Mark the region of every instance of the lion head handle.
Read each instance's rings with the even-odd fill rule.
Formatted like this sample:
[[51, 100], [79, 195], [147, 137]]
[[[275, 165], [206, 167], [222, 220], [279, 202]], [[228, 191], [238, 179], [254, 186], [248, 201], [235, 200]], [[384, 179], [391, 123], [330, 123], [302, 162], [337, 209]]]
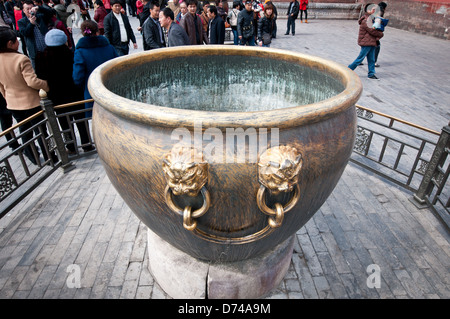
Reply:
[[175, 145], [169, 153], [164, 158], [162, 167], [165, 174], [166, 180], [172, 191], [176, 195], [185, 195], [196, 196], [201, 189], [206, 184], [208, 177], [208, 164], [204, 159], [202, 153], [190, 146]]
[[269, 189], [271, 193], [276, 194], [282, 192], [292, 191], [294, 187], [298, 182], [298, 177], [302, 164], [302, 156], [297, 150], [297, 149], [290, 146], [278, 146], [267, 149], [260, 157], [259, 164], [259, 180], [262, 185]]

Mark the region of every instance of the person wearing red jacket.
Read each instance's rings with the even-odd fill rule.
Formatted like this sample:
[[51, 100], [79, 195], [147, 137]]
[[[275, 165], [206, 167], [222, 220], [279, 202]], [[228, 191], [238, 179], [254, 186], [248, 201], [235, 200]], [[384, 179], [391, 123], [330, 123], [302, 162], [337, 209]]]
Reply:
[[100, 35], [104, 35], [104, 22], [103, 24], [104, 19], [108, 13], [102, 1], [103, 0], [96, 0], [94, 4], [94, 10], [95, 8], [94, 15], [94, 19], [97, 23]]
[[303, 11], [305, 14], [305, 23], [309, 23], [308, 22], [307, 12], [309, 0], [300, 0], [300, 4], [299, 8], [300, 12], [300, 19], [301, 23], [303, 23], [303, 19], [302, 21], [303, 15]]
[[379, 79], [375, 74], [375, 51], [378, 41], [382, 38], [384, 34], [380, 31], [375, 29], [367, 24], [367, 21], [373, 17], [371, 16], [375, 11], [376, 5], [370, 3], [365, 6], [365, 15], [358, 20], [359, 24], [358, 45], [362, 47], [358, 56], [348, 67], [353, 70], [367, 57], [368, 63], [368, 78], [373, 79]]

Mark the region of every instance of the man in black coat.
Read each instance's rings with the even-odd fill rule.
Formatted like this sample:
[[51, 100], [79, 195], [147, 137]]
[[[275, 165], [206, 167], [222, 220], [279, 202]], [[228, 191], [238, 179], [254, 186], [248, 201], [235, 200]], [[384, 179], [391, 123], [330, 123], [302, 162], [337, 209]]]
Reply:
[[155, 2], [151, 2], [149, 8], [150, 15], [144, 23], [143, 28], [143, 36], [144, 50], [149, 50], [164, 47], [166, 46], [165, 43], [163, 31], [161, 26], [159, 22], [159, 16], [160, 10], [159, 3]]
[[136, 39], [127, 16], [121, 13], [122, 5], [119, 0], [112, 0], [111, 5], [112, 11], [105, 17], [104, 22], [104, 36], [108, 39], [110, 43], [116, 50], [119, 56], [126, 55], [129, 53], [129, 47], [128, 47], [130, 40], [133, 42], [134, 49], [138, 48], [136, 41]]
[[254, 18], [254, 14], [251, 0], [246, 0], [244, 10], [240, 11], [238, 15], [237, 22], [237, 30], [241, 45], [256, 46], [254, 32], [255, 34]]
[[225, 26], [224, 22], [222, 18], [218, 16], [218, 11], [216, 7], [214, 6], [209, 6], [207, 10], [207, 15], [210, 20], [208, 28], [209, 39], [209, 43], [212, 44], [224, 44], [225, 36]]
[[291, 1], [288, 8], [287, 14], [288, 18], [287, 25], [287, 30], [285, 34], [286, 35], [288, 35], [290, 31], [291, 25], [292, 27], [292, 34], [294, 37], [295, 33], [295, 20], [297, 19], [299, 12], [299, 2], [296, 0], [291, 0]]

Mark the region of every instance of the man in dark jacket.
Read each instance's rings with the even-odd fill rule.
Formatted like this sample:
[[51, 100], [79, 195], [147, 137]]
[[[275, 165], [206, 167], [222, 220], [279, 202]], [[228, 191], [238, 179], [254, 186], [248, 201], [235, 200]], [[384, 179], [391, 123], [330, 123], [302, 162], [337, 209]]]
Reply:
[[246, 0], [245, 3], [244, 10], [240, 11], [238, 15], [237, 22], [237, 27], [238, 37], [240, 40], [240, 44], [243, 45], [255, 46], [255, 39], [254, 32], [255, 34], [254, 18], [254, 14], [251, 0]]
[[184, 29], [178, 24], [173, 20], [175, 19], [173, 11], [168, 7], [166, 7], [160, 12], [159, 21], [162, 27], [166, 29], [168, 33], [168, 46], [170, 47], [186, 45], [190, 45], [190, 41], [188, 36]]
[[110, 43], [116, 50], [119, 56], [126, 55], [129, 53], [129, 47], [128, 47], [130, 40], [133, 42], [134, 49], [138, 48], [136, 41], [136, 39], [127, 16], [121, 13], [122, 6], [119, 0], [112, 0], [111, 5], [112, 11], [105, 17], [104, 22], [104, 36], [108, 39]]
[[299, 11], [299, 2], [296, 0], [291, 0], [291, 1], [288, 8], [287, 14], [288, 18], [287, 25], [287, 30], [285, 34], [286, 35], [288, 35], [290, 31], [290, 30], [292, 26], [292, 34], [294, 37], [295, 33], [295, 20], [297, 19]]
[[143, 26], [143, 36], [144, 50], [149, 50], [164, 47], [166, 47], [162, 28], [158, 21], [159, 19], [160, 8], [158, 2], [151, 2], [149, 7], [150, 15], [145, 22]]
[[186, 0], [188, 11], [183, 17], [180, 22], [180, 24], [185, 30], [189, 37], [191, 45], [209, 44], [209, 41], [206, 32], [203, 28], [202, 24], [201, 17], [197, 15], [196, 10], [197, 12], [197, 0]]
[[209, 40], [210, 44], [224, 44], [225, 36], [225, 26], [224, 22], [222, 18], [218, 16], [218, 12], [216, 7], [214, 6], [209, 6], [207, 10], [208, 10], [207, 15], [210, 20], [208, 28], [209, 30]]
[[32, 63], [33, 69], [35, 66], [35, 59], [37, 52], [43, 52], [46, 46], [45, 43], [45, 34], [49, 31], [48, 27], [51, 23], [51, 19], [53, 16], [53, 11], [42, 7], [34, 6], [33, 1], [25, 1], [23, 8], [24, 17], [18, 21], [20, 33], [24, 36], [28, 53]]
[[375, 74], [375, 51], [378, 41], [382, 38], [384, 34], [380, 31], [368, 26], [367, 21], [375, 11], [376, 5], [368, 3], [365, 7], [365, 15], [358, 20], [359, 24], [358, 45], [362, 47], [358, 56], [348, 67], [353, 70], [363, 61], [366, 56], [368, 61], [368, 77], [371, 79], [378, 79]]

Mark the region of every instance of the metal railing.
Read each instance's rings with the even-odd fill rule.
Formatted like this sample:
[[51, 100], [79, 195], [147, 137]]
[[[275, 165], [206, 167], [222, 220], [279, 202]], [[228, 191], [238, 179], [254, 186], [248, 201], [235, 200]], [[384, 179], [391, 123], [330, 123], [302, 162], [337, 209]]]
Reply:
[[356, 163], [377, 174], [381, 175], [387, 179], [412, 191], [416, 191], [426, 170], [428, 164], [439, 137], [439, 132], [434, 131], [376, 111], [357, 105], [357, 112], [358, 120], [356, 141], [351, 159], [351, 161]]
[[[54, 107], [44, 92], [41, 96], [41, 104], [42, 110], [23, 121], [0, 133], [0, 219], [47, 178], [57, 169], [61, 167], [66, 172], [74, 168], [73, 160], [85, 154], [90, 154], [95, 152], [91, 131], [87, 130], [89, 143], [80, 144], [75, 126], [81, 122], [88, 128], [92, 117], [85, 117], [85, 112], [93, 109], [84, 109], [84, 103], [94, 101], [92, 100], [81, 101]], [[61, 120], [66, 120], [68, 124], [68, 129], [62, 130], [59, 124]], [[79, 149], [83, 147], [90, 150], [82, 154]], [[75, 152], [69, 153], [67, 148], [71, 145]], [[72, 107], [71, 112], [62, 111]], [[43, 154], [44, 159], [42, 159], [39, 148]], [[35, 143], [38, 141], [39, 149]], [[75, 116], [80, 113], [83, 116]], [[20, 159], [17, 162], [16, 156]]]
[[414, 195], [414, 200], [420, 204], [430, 206], [433, 210], [449, 227], [450, 223], [450, 182], [449, 178], [450, 170], [450, 123], [443, 128], [435, 149], [428, 165], [427, 170], [417, 191]]
[[357, 113], [358, 119], [356, 140], [350, 161], [357, 164], [382, 177], [409, 190], [414, 193], [412, 202], [419, 208], [430, 207], [450, 228], [450, 187], [448, 178], [450, 167], [450, 156], [448, 156], [450, 147], [450, 130], [449, 126], [444, 127], [441, 133], [361, 106], [357, 105]]
[[[61, 163], [58, 159], [54, 162], [54, 145], [51, 141], [53, 137], [47, 133], [46, 120], [43, 116], [43, 110], [34, 115], [6, 130], [1, 133], [0, 137], [7, 136], [11, 139], [0, 145], [0, 199], [1, 203], [0, 218], [26, 196], [38, 185], [43, 181], [59, 167]], [[47, 160], [41, 161], [40, 155], [37, 147], [36, 142], [41, 145], [45, 145], [41, 150], [46, 156]], [[36, 119], [43, 118], [34, 124], [30, 124]], [[19, 161], [14, 159], [15, 155], [19, 157]], [[14, 144], [19, 146], [14, 148]], [[21, 192], [15, 192], [19, 190], [20, 188]]]

